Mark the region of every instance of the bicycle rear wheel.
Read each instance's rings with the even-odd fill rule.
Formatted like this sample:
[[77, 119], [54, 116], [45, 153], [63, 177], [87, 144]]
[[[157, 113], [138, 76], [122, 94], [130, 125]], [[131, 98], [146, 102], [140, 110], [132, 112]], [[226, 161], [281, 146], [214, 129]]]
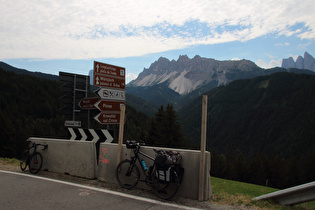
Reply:
[[136, 186], [137, 185], [140, 178], [140, 172], [138, 167], [135, 163], [134, 166], [131, 161], [127, 159], [122, 161], [118, 164], [118, 165], [116, 169], [116, 178], [118, 182], [123, 188], [130, 189]]
[[29, 152], [28, 150], [24, 150], [21, 156], [20, 161], [20, 167], [22, 171], [26, 171], [24, 170], [26, 169], [28, 164]]
[[180, 181], [178, 176], [176, 172], [172, 168], [170, 171], [170, 181], [160, 180], [157, 175], [157, 170], [154, 171], [152, 179], [153, 179], [152, 184], [153, 182], [152, 186], [154, 193], [160, 198], [168, 200], [175, 196], [179, 187]]
[[42, 163], [42, 161], [43, 159], [41, 154], [37, 152], [35, 152], [32, 156], [30, 160], [29, 167], [30, 172], [34, 174], [37, 174], [41, 169], [43, 161]]

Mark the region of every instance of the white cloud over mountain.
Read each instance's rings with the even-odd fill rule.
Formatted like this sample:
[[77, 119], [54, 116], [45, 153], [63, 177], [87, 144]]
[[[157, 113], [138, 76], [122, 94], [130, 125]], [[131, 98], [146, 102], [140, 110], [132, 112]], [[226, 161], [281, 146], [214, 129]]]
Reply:
[[66, 59], [119, 58], [133, 56], [139, 56], [147, 54], [185, 48], [189, 46], [203, 44], [214, 44], [235, 41], [246, 41], [270, 34], [290, 36], [297, 36], [303, 39], [315, 39], [315, 8], [313, 0], [306, 0], [302, 2], [297, 0], [281, 0], [277, 1], [271, 0], [258, 1], [244, 0], [224, 0], [220, 1], [194, 0], [186, 1], [172, 0], [150, 1], [146, 0], [124, 1], [120, 0], [110, 1], [94, 0], [96, 1], [78, 0], [69, 1], [53, 0], [40, 1], [36, 0], [2, 0], [0, 6], [0, 59], [21, 58]]

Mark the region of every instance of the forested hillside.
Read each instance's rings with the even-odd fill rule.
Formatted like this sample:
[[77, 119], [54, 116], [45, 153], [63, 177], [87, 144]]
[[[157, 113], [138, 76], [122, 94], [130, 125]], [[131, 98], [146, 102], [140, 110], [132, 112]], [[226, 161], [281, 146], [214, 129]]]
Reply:
[[[208, 97], [208, 113], [207, 146], [212, 155], [211, 175], [225, 178], [282, 188], [315, 180], [315, 173], [314, 169], [315, 161], [315, 76], [303, 74], [283, 73], [278, 73], [271, 75], [248, 79], [233, 81], [229, 85], [216, 88], [206, 93]], [[28, 137], [32, 136], [60, 138], [70, 137], [64, 125], [64, 117], [58, 113], [59, 105], [58, 99], [62, 94], [59, 88], [59, 82], [5, 71], [0, 70], [0, 157], [19, 157]], [[128, 99], [133, 104], [137, 104], [137, 97], [127, 97], [126, 120], [124, 132], [124, 139], [144, 140], [148, 145], [154, 145], [172, 147], [198, 148], [200, 137], [201, 113], [201, 97], [196, 99], [176, 113], [172, 105], [161, 106], [152, 118], [149, 117], [130, 106]], [[115, 140], [117, 140], [118, 126], [114, 125], [109, 128], [114, 130]], [[143, 109], [150, 109], [150, 104], [143, 104]]]
[[[22, 74], [18, 74], [0, 69], [0, 157], [14, 157], [18, 158], [26, 145], [26, 138], [32, 137], [69, 138], [69, 134], [64, 124], [65, 118], [57, 111], [61, 107], [58, 100], [63, 95], [59, 88], [60, 84], [56, 81], [36, 77]], [[125, 139], [141, 139], [148, 136], [148, 130], [151, 122], [149, 117], [127, 105], [126, 112], [126, 122], [124, 132]], [[114, 130], [114, 134], [117, 141], [118, 130], [118, 126], [114, 125], [109, 128]], [[97, 125], [98, 129], [103, 126]], [[97, 124], [96, 121], [92, 124]]]
[[[206, 93], [208, 97], [208, 114], [207, 145], [215, 160], [212, 173], [216, 176], [263, 184], [267, 181], [277, 187], [282, 187], [309, 180], [315, 179], [314, 167], [315, 163], [315, 90], [315, 75], [310, 75], [287, 73], [277, 73], [267, 76], [234, 81], [225, 87], [221, 86]], [[183, 108], [179, 113], [185, 134], [190, 138], [196, 141], [200, 140], [201, 108], [201, 97]]]
[[58, 115], [58, 98], [60, 97], [60, 93], [58, 90], [58, 82], [52, 80], [42, 79], [31, 76], [4, 71], [0, 68], [0, 151], [0, 155], [4, 157], [18, 157], [25, 145], [27, 138], [31, 136], [56, 137], [65, 135], [65, 131], [63, 125], [64, 119]]

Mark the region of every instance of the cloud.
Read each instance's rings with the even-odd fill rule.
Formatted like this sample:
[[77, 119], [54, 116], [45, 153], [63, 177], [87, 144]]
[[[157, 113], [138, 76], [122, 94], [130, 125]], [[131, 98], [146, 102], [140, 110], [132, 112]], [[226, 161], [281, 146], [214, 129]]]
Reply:
[[273, 45], [276, 46], [281, 46], [279, 47], [284, 46], [290, 46], [290, 43], [286, 42], [284, 43], [278, 43]]
[[281, 67], [282, 61], [282, 59], [276, 60], [270, 60], [269, 63], [267, 63], [263, 60], [262, 59], [258, 59], [256, 63], [256, 65], [260, 66], [259, 67], [267, 69], [275, 67]]
[[[147, 54], [185, 48], [192, 45], [224, 43], [234, 41], [245, 41], [269, 34], [292, 36], [297, 36], [303, 39], [315, 39], [314, 7], [313, 0], [305, 0], [302, 5], [298, 0], [287, 1], [283, 0], [275, 1], [268, 0], [262, 1], [241, 1], [237, 0], [223, 1], [193, 0], [189, 1], [171, 0], [152, 1], [146, 0], [122, 1], [123, 0], [110, 1], [94, 0], [96, 1], [80, 0], [73, 1], [51, 0], [42, 1], [34, 0], [17, 0], [13, 1], [3, 0], [0, 6], [1, 17], [0, 22], [0, 59], [19, 58], [68, 59], [118, 58], [133, 56], [139, 56]], [[281, 43], [285, 46], [288, 43]]]
[[139, 76], [133, 73], [128, 73], [126, 76], [126, 84], [127, 84], [131, 81], [137, 78]]

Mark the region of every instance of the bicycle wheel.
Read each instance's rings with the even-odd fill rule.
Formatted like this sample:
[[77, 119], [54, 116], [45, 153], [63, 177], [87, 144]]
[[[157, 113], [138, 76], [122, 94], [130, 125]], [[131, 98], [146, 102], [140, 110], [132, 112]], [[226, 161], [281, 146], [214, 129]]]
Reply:
[[136, 164], [132, 165], [130, 160], [126, 159], [126, 160], [121, 161], [118, 165], [116, 169], [116, 178], [118, 182], [123, 188], [130, 189], [136, 186], [137, 185], [140, 178], [140, 172], [138, 167]]
[[156, 169], [154, 172], [152, 179], [153, 179], [152, 184], [153, 182], [152, 187], [154, 192], [159, 198], [166, 199], [170, 199], [175, 196], [176, 193], [178, 189], [180, 183], [179, 178], [176, 172], [171, 167], [170, 174], [170, 178], [169, 176], [170, 181], [160, 180], [157, 175], [158, 171]]
[[20, 161], [20, 167], [22, 171], [26, 171], [25, 170], [28, 164], [29, 152], [28, 150], [24, 150], [21, 156]]
[[37, 174], [41, 169], [43, 161], [42, 163], [42, 161], [43, 159], [41, 154], [37, 152], [35, 152], [32, 156], [30, 160], [29, 167], [30, 172], [34, 174]]

